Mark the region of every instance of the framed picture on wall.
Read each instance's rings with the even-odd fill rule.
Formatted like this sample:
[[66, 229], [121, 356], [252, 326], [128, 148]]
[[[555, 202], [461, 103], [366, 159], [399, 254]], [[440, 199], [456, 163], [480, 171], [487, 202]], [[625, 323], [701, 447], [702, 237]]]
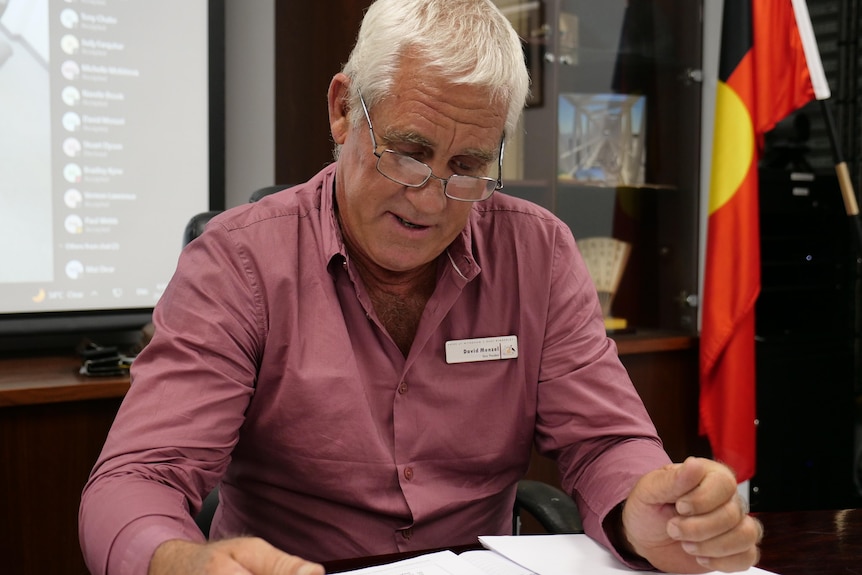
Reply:
[[559, 143], [558, 179], [562, 180], [607, 187], [643, 185], [645, 172], [646, 97], [642, 95], [607, 93], [561, 93], [559, 97], [558, 131]]

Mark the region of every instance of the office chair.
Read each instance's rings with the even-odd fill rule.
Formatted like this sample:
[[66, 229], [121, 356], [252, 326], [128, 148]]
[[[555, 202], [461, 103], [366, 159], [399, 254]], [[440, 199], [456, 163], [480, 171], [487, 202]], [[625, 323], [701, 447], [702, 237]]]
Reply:
[[513, 513], [513, 535], [521, 535], [522, 511], [526, 512], [531, 516], [550, 534], [561, 534], [580, 533], [584, 532], [578, 508], [574, 500], [566, 493], [560, 489], [542, 481], [523, 479], [518, 482]]
[[209, 539], [210, 529], [213, 518], [219, 502], [219, 490], [217, 486], [207, 496], [203, 501], [201, 509], [194, 519], [198, 527], [206, 538]]
[[[521, 534], [522, 512], [528, 513], [549, 533], [555, 534], [568, 533], [583, 533], [582, 523], [576, 504], [568, 494], [549, 484], [539, 481], [525, 479], [518, 482], [513, 513], [513, 534]], [[204, 500], [200, 511], [194, 519], [204, 535], [208, 538], [211, 523], [218, 504], [218, 488], [215, 488]], [[201, 234], [210, 220], [221, 211], [206, 211], [193, 216], [186, 226], [183, 236], [183, 245], [187, 244]], [[249, 198], [250, 203], [256, 202], [265, 196], [288, 188], [288, 185], [275, 185], [256, 190]]]

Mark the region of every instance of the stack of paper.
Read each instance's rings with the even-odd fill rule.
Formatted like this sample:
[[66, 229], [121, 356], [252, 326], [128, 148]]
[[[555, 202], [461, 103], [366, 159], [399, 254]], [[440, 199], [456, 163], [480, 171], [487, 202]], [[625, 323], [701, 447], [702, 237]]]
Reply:
[[[621, 563], [606, 549], [584, 534], [575, 535], [509, 536], [479, 537], [483, 546], [501, 555], [538, 575], [569, 575], [582, 573], [592, 575], [612, 575], [640, 573], [646, 574], [654, 572], [633, 571]], [[741, 573], [749, 575], [775, 575], [767, 571], [754, 567]]]
[[[489, 536], [478, 538], [486, 550], [468, 551], [457, 555], [449, 551], [437, 552], [385, 565], [346, 572], [355, 575], [580, 575], [612, 575], [641, 573], [645, 575], [649, 572], [633, 571], [622, 564], [607, 550], [584, 534], [566, 535]], [[777, 575], [771, 572], [754, 567], [742, 573], [746, 575]]]

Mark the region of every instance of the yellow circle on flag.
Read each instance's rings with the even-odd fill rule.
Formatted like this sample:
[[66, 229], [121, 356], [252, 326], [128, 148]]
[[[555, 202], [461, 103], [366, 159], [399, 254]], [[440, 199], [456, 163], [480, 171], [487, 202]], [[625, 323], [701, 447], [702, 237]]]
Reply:
[[723, 82], [719, 82], [716, 97], [716, 115], [709, 201], [709, 214], [713, 213], [725, 204], [739, 188], [747, 174], [754, 155], [755, 145], [753, 123], [748, 109], [736, 92]]

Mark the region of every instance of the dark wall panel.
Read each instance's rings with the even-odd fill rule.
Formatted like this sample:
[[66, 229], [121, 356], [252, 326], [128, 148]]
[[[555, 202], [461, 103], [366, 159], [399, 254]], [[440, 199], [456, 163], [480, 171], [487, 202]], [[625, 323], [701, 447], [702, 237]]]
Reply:
[[332, 76], [339, 71], [350, 53], [365, 9], [371, 4], [370, 0], [328, 0], [324, 2], [298, 2], [294, 0], [277, 0], [275, 12], [275, 88], [276, 92], [275, 161], [275, 178], [279, 184], [296, 183], [307, 180], [332, 160], [332, 142], [329, 131], [326, 94]]

